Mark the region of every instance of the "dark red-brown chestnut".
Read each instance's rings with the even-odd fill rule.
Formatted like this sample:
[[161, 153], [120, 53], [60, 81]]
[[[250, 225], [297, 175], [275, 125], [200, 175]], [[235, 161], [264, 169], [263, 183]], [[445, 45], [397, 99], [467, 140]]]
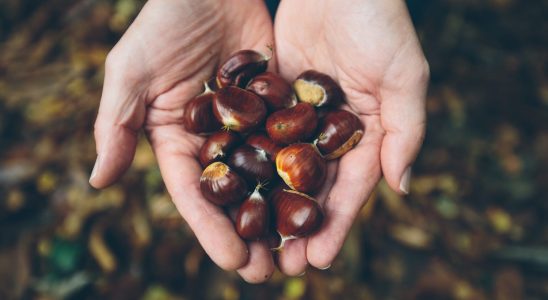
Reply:
[[183, 124], [186, 130], [195, 134], [208, 134], [221, 128], [221, 124], [213, 114], [212, 104], [213, 102], [215, 93], [210, 90], [207, 84], [205, 84], [205, 91], [201, 94], [192, 99], [185, 104], [183, 112]]
[[255, 184], [258, 182], [263, 183], [272, 180], [275, 176], [275, 171], [273, 162], [269, 160], [267, 153], [263, 150], [252, 147], [248, 145], [243, 145], [233, 150], [227, 160], [227, 164], [234, 169], [237, 173], [242, 175], [250, 184]]
[[318, 121], [317, 115], [314, 109], [310, 104], [304, 103], [300, 103], [295, 106], [274, 112], [267, 118], [266, 125], [266, 130], [269, 136], [275, 143], [282, 144], [289, 144], [297, 142], [304, 142], [312, 136], [316, 129]]
[[263, 186], [258, 185], [253, 192], [240, 206], [235, 223], [237, 233], [243, 238], [247, 240], [255, 240], [264, 237], [268, 234], [269, 226], [269, 206], [259, 190]]
[[229, 86], [218, 90], [213, 101], [213, 112], [216, 118], [223, 124], [226, 129], [233, 130], [239, 132], [250, 132], [261, 124], [264, 120], [267, 112], [266, 107], [263, 101], [260, 97], [249, 91], [237, 87]]
[[216, 78], [218, 87], [224, 87], [233, 85], [244, 88], [250, 80], [257, 75], [266, 71], [268, 65], [268, 61], [272, 58], [266, 56], [263, 54], [254, 50], [241, 50], [231, 55], [221, 66], [218, 70]]
[[283, 248], [285, 241], [308, 236], [314, 233], [321, 227], [324, 217], [323, 211], [315, 199], [303, 193], [292, 190], [283, 189], [273, 194], [271, 198], [274, 209], [276, 224], [276, 229], [281, 238], [280, 245], [274, 250], [279, 250]]
[[205, 168], [200, 179], [200, 188], [203, 196], [209, 201], [217, 205], [224, 206], [237, 203], [243, 200], [248, 193], [248, 187], [244, 179], [235, 172], [227, 165], [221, 162], [214, 162]]
[[344, 101], [344, 93], [336, 81], [328, 75], [314, 70], [307, 70], [299, 75], [293, 84], [294, 89], [299, 101], [308, 103], [318, 107], [327, 106], [325, 105], [336, 106]]
[[223, 130], [216, 132], [209, 136], [200, 149], [198, 158], [202, 166], [205, 167], [215, 161], [220, 161], [226, 158], [230, 153], [233, 149], [241, 143], [241, 139], [238, 134], [232, 131]]
[[316, 139], [315, 143], [318, 149], [325, 159], [335, 159], [343, 155], [354, 147], [361, 139], [364, 133], [364, 126], [357, 116], [352, 113], [345, 110], [336, 110], [327, 113], [320, 121], [318, 138]]
[[266, 134], [260, 133], [253, 133], [248, 136], [245, 143], [257, 149], [265, 151], [271, 161], [275, 162], [276, 157], [278, 153], [282, 148], [282, 147], [273, 142]]
[[279, 175], [290, 188], [308, 194], [318, 191], [325, 181], [327, 173], [327, 166], [325, 160], [323, 159], [314, 145], [305, 143], [293, 144], [282, 149], [278, 154], [276, 160], [276, 167]]
[[297, 104], [297, 99], [290, 84], [280, 76], [271, 72], [265, 72], [254, 77], [248, 84], [247, 89], [260, 96], [264, 101], [270, 111], [274, 111], [291, 107]]

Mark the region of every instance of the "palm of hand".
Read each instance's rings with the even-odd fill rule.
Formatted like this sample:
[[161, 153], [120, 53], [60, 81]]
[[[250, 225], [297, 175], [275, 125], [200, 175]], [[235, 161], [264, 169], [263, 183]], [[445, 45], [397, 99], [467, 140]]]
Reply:
[[[107, 58], [105, 80], [101, 104], [95, 127], [98, 157], [90, 183], [96, 187], [104, 187], [114, 182], [131, 164], [139, 130], [144, 127], [158, 161], [165, 184], [177, 207], [211, 258], [222, 268], [235, 269], [254, 262], [255, 252], [264, 258], [268, 252], [267, 246], [251, 244], [249, 248], [236, 234], [231, 223], [222, 210], [205, 200], [201, 195], [199, 188], [200, 166], [196, 159], [203, 138], [187, 133], [182, 126], [182, 113], [184, 104], [202, 90], [204, 81], [212, 77], [217, 66], [232, 53], [241, 49], [255, 49], [264, 52], [273, 41], [272, 23], [267, 11], [260, 1], [250, 0], [246, 4], [239, 0], [229, 1], [162, 1], [149, 1], [134, 22]], [[268, 270], [260, 269], [260, 277], [273, 271], [273, 261], [266, 260]], [[255, 273], [247, 274], [245, 268], [241, 272], [249, 281], [257, 280]]]
[[[317, 198], [323, 203], [327, 221], [320, 232], [307, 240], [292, 242], [280, 256], [279, 265], [288, 274], [298, 274], [306, 267], [307, 261], [318, 268], [326, 268], [338, 252], [357, 214], [381, 176], [381, 168], [390, 186], [401, 193], [400, 181], [403, 171], [412, 162], [423, 138], [424, 122], [423, 101], [428, 73], [428, 69], [408, 17], [398, 18], [394, 9], [383, 10], [382, 5], [355, 1], [346, 2], [322, 1], [283, 1], [278, 11], [275, 30], [277, 54], [280, 73], [291, 81], [301, 72], [308, 69], [315, 69], [333, 76], [340, 84], [346, 94], [348, 104], [345, 108], [358, 115], [366, 127], [366, 133], [358, 146], [342, 158], [338, 164], [332, 164], [326, 187]], [[390, 5], [400, 1], [385, 1]], [[395, 15], [386, 15], [387, 10]]]

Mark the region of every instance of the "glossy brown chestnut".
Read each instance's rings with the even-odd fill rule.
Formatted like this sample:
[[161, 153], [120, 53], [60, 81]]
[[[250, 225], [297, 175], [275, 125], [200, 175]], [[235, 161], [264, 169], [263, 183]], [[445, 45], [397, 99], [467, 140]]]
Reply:
[[312, 193], [317, 191], [325, 182], [327, 171], [327, 166], [325, 161], [321, 156], [313, 144], [300, 143], [291, 145], [286, 147], [279, 152], [276, 161], [276, 167], [279, 175], [290, 188], [305, 193]]
[[266, 107], [262, 99], [253, 93], [237, 87], [230, 86], [228, 87], [222, 88], [216, 92], [213, 104], [213, 112], [216, 118], [223, 124], [226, 129], [233, 130], [239, 132], [250, 132], [258, 126], [264, 121], [267, 112]]
[[237, 133], [230, 131], [222, 130], [211, 134], [201, 147], [198, 158], [202, 166], [205, 167], [215, 161], [220, 161], [226, 158], [233, 149], [241, 143], [241, 139]]
[[344, 93], [336, 81], [328, 75], [314, 70], [307, 70], [299, 75], [293, 84], [294, 89], [299, 101], [309, 103], [317, 107], [320, 107], [328, 105], [333, 106], [340, 104], [344, 101]]
[[335, 159], [343, 155], [354, 147], [361, 139], [364, 133], [364, 126], [357, 116], [352, 113], [345, 110], [336, 110], [327, 113], [320, 121], [319, 131], [319, 135], [315, 142], [318, 149], [325, 159]]
[[214, 92], [212, 92], [206, 83], [205, 87], [205, 91], [201, 94], [192, 99], [185, 104], [183, 112], [183, 124], [186, 130], [195, 134], [207, 134], [215, 131], [221, 128], [221, 124], [213, 114], [212, 104], [214, 99]]
[[244, 199], [248, 192], [248, 188], [244, 179], [235, 172], [227, 165], [221, 162], [214, 162], [205, 168], [200, 179], [200, 188], [203, 196], [212, 203], [223, 206], [238, 203]]
[[321, 227], [324, 217], [323, 211], [315, 199], [305, 194], [292, 190], [288, 190], [284, 189], [273, 195], [271, 199], [273, 204], [276, 222], [276, 231], [280, 234], [281, 240], [280, 244], [275, 250], [283, 249], [285, 241], [308, 236], [314, 233]]
[[304, 142], [314, 134], [318, 123], [317, 115], [313, 107], [307, 103], [300, 103], [292, 107], [277, 111], [271, 114], [267, 119], [266, 124], [266, 128], [268, 135], [275, 143], [282, 144], [289, 144], [297, 142]]
[[253, 50], [240, 50], [229, 57], [221, 66], [218, 70], [216, 78], [218, 87], [224, 87], [234, 85], [244, 88], [250, 80], [257, 75], [266, 71], [270, 58], [261, 53]]
[[271, 161], [275, 162], [277, 154], [283, 148], [278, 145], [271, 140], [266, 134], [260, 133], [255, 133], [249, 135], [246, 140], [245, 143], [257, 149], [265, 151]]
[[291, 107], [297, 104], [297, 99], [290, 84], [280, 76], [271, 72], [265, 72], [254, 77], [248, 84], [247, 89], [260, 96], [264, 101], [270, 111], [274, 111]]
[[267, 153], [263, 150], [254, 148], [248, 145], [242, 145], [234, 150], [227, 160], [227, 164], [234, 169], [237, 173], [242, 175], [250, 184], [256, 184], [257, 182], [264, 183], [273, 179], [275, 175], [274, 163], [268, 159]]
[[241, 205], [238, 212], [235, 223], [237, 233], [243, 238], [247, 240], [255, 240], [264, 237], [268, 234], [269, 224], [269, 205], [259, 191], [261, 187], [260, 185], [255, 188], [255, 190]]

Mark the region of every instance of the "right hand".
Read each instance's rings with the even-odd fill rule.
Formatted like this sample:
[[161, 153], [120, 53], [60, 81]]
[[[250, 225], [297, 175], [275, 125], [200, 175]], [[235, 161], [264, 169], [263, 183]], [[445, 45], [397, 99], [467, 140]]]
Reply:
[[[255, 49], [263, 53], [267, 50], [266, 45], [274, 43], [271, 19], [262, 0], [204, 0], [200, 1], [184, 0], [152, 0], [147, 2], [139, 15], [107, 57], [105, 77], [100, 107], [95, 126], [96, 149], [98, 156], [90, 181], [91, 185], [97, 188], [103, 188], [112, 184], [127, 170], [133, 160], [139, 131], [144, 128], [157, 158], [166, 187], [179, 211], [192, 229], [206, 252], [217, 265], [226, 270], [237, 270], [244, 279], [250, 282], [259, 282], [267, 280], [275, 269], [272, 256], [266, 244], [259, 242], [246, 243], [239, 238], [231, 221], [222, 210], [202, 197], [199, 186], [201, 168], [196, 158], [203, 139], [185, 131], [181, 120], [184, 104], [202, 91], [203, 82], [213, 76], [217, 67], [232, 53], [241, 49]], [[270, 61], [270, 68], [275, 68], [274, 61]]]

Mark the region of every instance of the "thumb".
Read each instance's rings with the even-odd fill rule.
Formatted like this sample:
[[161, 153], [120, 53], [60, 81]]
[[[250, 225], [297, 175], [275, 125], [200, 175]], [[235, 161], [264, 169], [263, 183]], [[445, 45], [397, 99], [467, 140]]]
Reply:
[[89, 180], [90, 184], [96, 188], [104, 188], [114, 183], [128, 168], [133, 160], [137, 143], [138, 133], [143, 124], [145, 116], [145, 92], [141, 84], [136, 84], [135, 75], [125, 76], [123, 70], [126, 70], [113, 58], [112, 51], [108, 57], [105, 66], [105, 77], [102, 96], [98, 114], [94, 128], [94, 132], [96, 144], [97, 158]]
[[424, 68], [404, 84], [395, 89], [387, 89], [382, 93], [381, 112], [381, 121], [386, 133], [383, 139], [381, 150], [381, 162], [383, 174], [389, 186], [395, 191], [401, 194], [408, 194], [411, 176], [411, 171], [412, 165], [420, 149], [424, 138], [426, 122], [425, 101], [427, 84], [429, 76], [429, 72], [427, 63], [425, 63]]

